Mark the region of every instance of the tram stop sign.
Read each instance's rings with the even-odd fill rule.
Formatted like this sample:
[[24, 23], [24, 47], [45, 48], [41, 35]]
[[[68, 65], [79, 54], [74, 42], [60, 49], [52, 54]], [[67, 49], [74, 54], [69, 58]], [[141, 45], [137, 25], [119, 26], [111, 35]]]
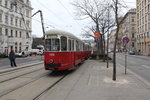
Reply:
[[123, 37], [123, 40], [122, 40], [124, 44], [127, 44], [129, 42], [129, 38], [127, 37]]

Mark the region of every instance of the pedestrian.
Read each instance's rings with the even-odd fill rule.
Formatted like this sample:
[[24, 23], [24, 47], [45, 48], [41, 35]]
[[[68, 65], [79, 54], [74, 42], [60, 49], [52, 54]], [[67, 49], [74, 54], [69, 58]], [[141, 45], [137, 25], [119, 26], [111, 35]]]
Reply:
[[15, 67], [13, 66], [17, 67], [15, 60], [16, 59], [15, 54], [13, 50], [11, 50], [9, 54], [9, 58], [11, 66], [11, 67]]

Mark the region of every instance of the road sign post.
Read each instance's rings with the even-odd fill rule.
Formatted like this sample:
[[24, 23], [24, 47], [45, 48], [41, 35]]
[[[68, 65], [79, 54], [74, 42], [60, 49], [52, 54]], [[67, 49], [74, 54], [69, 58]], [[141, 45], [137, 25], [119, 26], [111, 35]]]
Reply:
[[125, 75], [127, 71], [127, 50], [126, 45], [128, 44], [129, 40], [129, 38], [127, 37], [123, 37], [123, 39], [122, 39], [125, 49]]

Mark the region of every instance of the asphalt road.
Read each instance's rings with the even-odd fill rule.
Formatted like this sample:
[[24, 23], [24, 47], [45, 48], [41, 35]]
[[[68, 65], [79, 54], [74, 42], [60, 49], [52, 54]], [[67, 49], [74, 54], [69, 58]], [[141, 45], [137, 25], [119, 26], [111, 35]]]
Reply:
[[[145, 56], [131, 55], [127, 55], [127, 69], [129, 69], [133, 72], [137, 74], [139, 76], [143, 78], [149, 82], [150, 82], [150, 57]], [[117, 53], [117, 57], [116, 55], [117, 59], [116, 57], [116, 62], [124, 67], [125, 65], [125, 54], [123, 53]]]
[[[43, 56], [28, 56], [30, 57], [16, 58], [16, 64], [19, 65], [28, 63], [38, 61], [42, 61], [43, 60]], [[0, 69], [2, 69], [10, 67], [10, 62], [8, 58], [4, 58], [6, 59], [1, 59], [0, 62]]]

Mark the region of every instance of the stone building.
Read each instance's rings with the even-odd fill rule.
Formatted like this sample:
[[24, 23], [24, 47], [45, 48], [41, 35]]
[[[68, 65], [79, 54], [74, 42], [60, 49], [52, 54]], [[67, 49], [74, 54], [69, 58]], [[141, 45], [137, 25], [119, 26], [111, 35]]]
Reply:
[[121, 41], [121, 48], [124, 49], [124, 45], [122, 41], [123, 36], [124, 37], [128, 37], [129, 39], [128, 45], [127, 43], [126, 45], [126, 49], [129, 51], [136, 51], [136, 9], [134, 8], [135, 9], [130, 9], [125, 15], [121, 21], [120, 24], [120, 28], [119, 32]]
[[112, 29], [114, 30], [111, 30], [109, 37], [109, 51], [113, 51], [114, 49], [114, 45], [116, 32], [116, 29]]
[[16, 52], [27, 50], [31, 49], [32, 40], [31, 35], [32, 30], [31, 25], [31, 19], [32, 9], [31, 4], [29, 0], [0, 0], [0, 53], [7, 53], [12, 49]]
[[142, 54], [146, 55], [150, 54], [150, 0], [136, 0], [136, 4], [137, 12], [136, 16], [137, 18], [137, 50]]

